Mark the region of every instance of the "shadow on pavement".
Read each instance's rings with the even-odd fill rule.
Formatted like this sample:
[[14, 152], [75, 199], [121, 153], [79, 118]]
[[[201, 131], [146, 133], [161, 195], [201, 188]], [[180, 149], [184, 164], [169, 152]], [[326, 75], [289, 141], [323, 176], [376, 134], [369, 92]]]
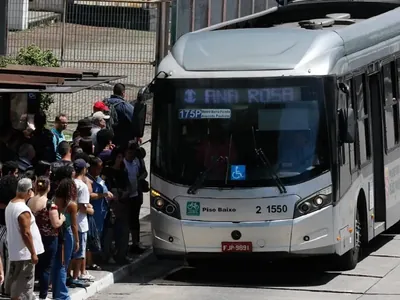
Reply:
[[[201, 266], [196, 268], [188, 267], [181, 261], [159, 261], [154, 257], [152, 262], [137, 271], [131, 277], [126, 279], [125, 282], [144, 284], [175, 285], [225, 286], [232, 287], [239, 287], [241, 286], [265, 288], [270, 287], [302, 287], [321, 286], [328, 283], [338, 276], [342, 274], [339, 270], [335, 272], [335, 259], [330, 256], [325, 257], [311, 258], [290, 258], [273, 261], [262, 260], [252, 261], [243, 261], [233, 260], [226, 262], [214, 260], [201, 261]], [[363, 250], [363, 256], [362, 260], [392, 240], [398, 234], [400, 234], [400, 222], [389, 230], [369, 243]]]

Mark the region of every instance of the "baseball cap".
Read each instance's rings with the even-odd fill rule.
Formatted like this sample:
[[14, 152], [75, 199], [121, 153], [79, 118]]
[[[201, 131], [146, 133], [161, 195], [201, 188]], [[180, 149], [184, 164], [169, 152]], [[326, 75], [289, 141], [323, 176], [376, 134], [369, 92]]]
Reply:
[[103, 113], [104, 112], [99, 111], [97, 112], [95, 112], [92, 116], [92, 120], [95, 121], [93, 120], [98, 120], [105, 119], [106, 120], [110, 118], [110, 116]]
[[77, 170], [81, 170], [85, 168], [89, 168], [90, 166], [85, 160], [81, 159], [76, 159], [73, 164], [74, 165], [74, 169]]
[[107, 105], [103, 102], [102, 101], [98, 101], [94, 103], [93, 108], [100, 111], [109, 111], [109, 109]]

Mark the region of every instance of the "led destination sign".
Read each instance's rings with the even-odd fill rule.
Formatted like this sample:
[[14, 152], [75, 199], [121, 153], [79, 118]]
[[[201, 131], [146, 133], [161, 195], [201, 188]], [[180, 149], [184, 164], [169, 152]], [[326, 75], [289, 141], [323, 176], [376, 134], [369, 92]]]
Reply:
[[186, 104], [217, 104], [254, 103], [281, 103], [297, 101], [301, 101], [301, 87], [285, 87], [281, 88], [263, 88], [233, 89], [182, 89], [179, 94]]

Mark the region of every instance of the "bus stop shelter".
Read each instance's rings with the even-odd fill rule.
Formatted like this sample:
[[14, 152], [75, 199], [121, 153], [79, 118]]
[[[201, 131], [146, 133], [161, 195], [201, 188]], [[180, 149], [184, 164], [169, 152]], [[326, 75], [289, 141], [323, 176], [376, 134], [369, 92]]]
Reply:
[[41, 93], [56, 94], [70, 94], [75, 93], [101, 85], [125, 78], [127, 76], [108, 76], [100, 75], [98, 71], [80, 69], [45, 67], [14, 65], [10, 65], [0, 69], [0, 128], [10, 121], [12, 102], [17, 102], [20, 104], [26, 101], [26, 112], [19, 111], [18, 114], [35, 114], [40, 108], [39, 96]]

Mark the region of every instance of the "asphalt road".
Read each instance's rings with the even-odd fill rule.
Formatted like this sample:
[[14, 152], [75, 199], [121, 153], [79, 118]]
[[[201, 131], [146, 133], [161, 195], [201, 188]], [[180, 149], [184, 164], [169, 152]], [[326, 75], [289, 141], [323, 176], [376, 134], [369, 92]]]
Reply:
[[136, 300], [170, 299], [179, 300], [183, 299], [198, 300], [202, 299], [213, 300], [287, 300], [291, 299], [326, 300], [358, 299], [363, 300], [400, 300], [400, 231], [398, 225], [395, 229], [378, 238], [365, 250], [366, 256], [359, 264], [355, 270], [344, 272], [334, 271], [334, 266], [330, 265], [331, 261], [323, 260], [307, 260], [303, 259], [298, 261], [288, 260], [273, 263], [267, 262], [248, 263], [241, 265], [236, 260], [227, 265], [218, 265], [214, 262], [207, 263], [200, 269], [185, 267], [181, 261], [158, 261], [154, 259], [131, 276], [101, 292], [89, 299], [96, 300], [120, 300], [127, 299]]

